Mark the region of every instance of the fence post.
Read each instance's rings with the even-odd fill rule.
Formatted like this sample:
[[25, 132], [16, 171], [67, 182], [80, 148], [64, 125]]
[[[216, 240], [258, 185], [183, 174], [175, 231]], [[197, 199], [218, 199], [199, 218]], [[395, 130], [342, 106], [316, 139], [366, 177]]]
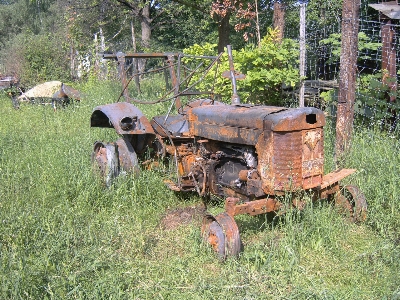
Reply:
[[339, 86], [337, 109], [336, 138], [335, 153], [335, 160], [337, 167], [342, 167], [344, 157], [350, 148], [353, 127], [356, 77], [356, 68], [358, 44], [359, 15], [361, 0], [343, 0], [342, 15], [342, 38], [340, 63]]
[[300, 1], [300, 67], [299, 65], [300, 71], [300, 81], [299, 102], [299, 107], [304, 107], [304, 97], [305, 89], [304, 82], [306, 62], [305, 57], [306, 59], [306, 36], [305, 32], [306, 26], [306, 1], [302, 0], [304, 1]]
[[[400, 19], [400, 6], [398, 5], [398, 1], [392, 1], [376, 4], [370, 4], [368, 5], [379, 12], [379, 17], [382, 22], [381, 30], [382, 42], [382, 73], [383, 75], [382, 82], [389, 88], [385, 95], [387, 102], [392, 103], [396, 102], [397, 87], [396, 50], [396, 32], [394, 24], [397, 24]], [[396, 125], [396, 111], [389, 106], [388, 112], [391, 116], [389, 120], [388, 120], [393, 130]]]
[[125, 69], [125, 53], [119, 52], [115, 55], [117, 55], [118, 67], [119, 74], [122, 85], [123, 91], [123, 95], [125, 99], [126, 102], [130, 103], [130, 100], [128, 88], [128, 83], [126, 74]]

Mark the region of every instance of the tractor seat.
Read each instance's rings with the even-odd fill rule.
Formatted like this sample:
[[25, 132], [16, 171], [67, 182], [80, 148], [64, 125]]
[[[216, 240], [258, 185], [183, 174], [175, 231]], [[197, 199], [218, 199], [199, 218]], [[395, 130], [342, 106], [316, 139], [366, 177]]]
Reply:
[[165, 120], [166, 116], [156, 116], [151, 120], [151, 124], [154, 130], [160, 135], [164, 137], [171, 137], [178, 138], [182, 136], [184, 132], [188, 132], [189, 130], [187, 119], [184, 115], [171, 115]]

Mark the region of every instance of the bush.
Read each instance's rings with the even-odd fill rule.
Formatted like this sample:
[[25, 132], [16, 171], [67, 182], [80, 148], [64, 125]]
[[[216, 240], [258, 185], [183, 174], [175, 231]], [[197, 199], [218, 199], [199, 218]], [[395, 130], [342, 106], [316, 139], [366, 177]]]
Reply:
[[[283, 84], [287, 86], [294, 87], [300, 80], [299, 71], [297, 67], [298, 63], [298, 44], [294, 41], [290, 39], [285, 39], [280, 43], [277, 38], [277, 31], [270, 29], [267, 34], [261, 41], [259, 47], [246, 47], [237, 51], [233, 50], [233, 54], [235, 66], [235, 70], [246, 75], [245, 79], [238, 82], [238, 89], [242, 102], [248, 103], [265, 104], [283, 104], [281, 92]], [[230, 79], [222, 78], [222, 72], [229, 69], [228, 57], [226, 53], [222, 56], [220, 65], [218, 69], [214, 68], [197, 87], [200, 90], [214, 90], [215, 94], [220, 94], [224, 100], [230, 99], [232, 92]], [[208, 43], [203, 45], [195, 45], [184, 50], [184, 54], [197, 55], [215, 55], [217, 45]], [[201, 75], [193, 77], [193, 82], [200, 79]], [[192, 58], [185, 58], [185, 63], [190, 63]], [[215, 70], [217, 73], [215, 77]]]
[[20, 79], [20, 83], [24, 86], [32, 86], [45, 81], [55, 80], [68, 81], [69, 75], [68, 59], [62, 47], [62, 42], [54, 35], [42, 35], [20, 34], [10, 41], [5, 50], [2, 59], [4, 65], [8, 74], [16, 74]]

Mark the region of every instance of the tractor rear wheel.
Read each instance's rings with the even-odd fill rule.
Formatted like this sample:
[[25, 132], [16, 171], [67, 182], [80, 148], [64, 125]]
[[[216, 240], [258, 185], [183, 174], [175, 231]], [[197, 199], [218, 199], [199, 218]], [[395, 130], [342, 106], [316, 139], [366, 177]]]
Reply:
[[116, 142], [112, 143], [96, 142], [94, 145], [92, 156], [92, 161], [96, 170], [99, 172], [106, 186], [110, 187], [117, 176], [133, 172], [137, 176], [140, 170], [137, 156], [130, 142], [123, 138], [119, 138]]
[[340, 191], [335, 195], [335, 206], [339, 212], [345, 215], [351, 222], [355, 222], [357, 223], [366, 221], [367, 215], [367, 202], [365, 196], [357, 186], [349, 185], [345, 185], [347, 186], [340, 187]]

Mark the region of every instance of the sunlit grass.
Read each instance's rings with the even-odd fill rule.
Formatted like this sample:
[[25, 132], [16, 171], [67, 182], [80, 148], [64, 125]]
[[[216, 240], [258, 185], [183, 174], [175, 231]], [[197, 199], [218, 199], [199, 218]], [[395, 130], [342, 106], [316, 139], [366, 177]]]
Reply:
[[[272, 223], [263, 216], [256, 217], [242, 216], [237, 218], [245, 250], [238, 258], [220, 262], [208, 247], [201, 242], [199, 221], [165, 231], [159, 223], [168, 209], [198, 204], [202, 200], [196, 196], [180, 197], [167, 189], [162, 182], [168, 175], [163, 170], [143, 171], [138, 178], [128, 176], [120, 178], [110, 189], [106, 189], [92, 172], [90, 157], [94, 140], [112, 141], [117, 136], [111, 130], [91, 129], [89, 123], [91, 112], [96, 105], [114, 102], [120, 93], [120, 87], [105, 83], [100, 85], [93, 83], [80, 88], [84, 95], [82, 102], [54, 112], [47, 106], [22, 105], [20, 110], [13, 109], [8, 98], [0, 98], [1, 119], [0, 130], [0, 299], [86, 299], [91, 298], [188, 299], [391, 299], [400, 293], [400, 193], [399, 189], [400, 159], [398, 138], [392, 138], [384, 132], [356, 128], [352, 151], [346, 162], [348, 166], [360, 170], [347, 181], [359, 185], [366, 195], [369, 205], [369, 214], [366, 224], [357, 225], [348, 223], [327, 205], [315, 203], [301, 213], [293, 212]], [[326, 132], [326, 171], [333, 168], [333, 134], [328, 125]], [[156, 115], [166, 111], [167, 103], [154, 106], [141, 106], [146, 115]], [[209, 207], [210, 211], [217, 212], [222, 210], [222, 204]]]

